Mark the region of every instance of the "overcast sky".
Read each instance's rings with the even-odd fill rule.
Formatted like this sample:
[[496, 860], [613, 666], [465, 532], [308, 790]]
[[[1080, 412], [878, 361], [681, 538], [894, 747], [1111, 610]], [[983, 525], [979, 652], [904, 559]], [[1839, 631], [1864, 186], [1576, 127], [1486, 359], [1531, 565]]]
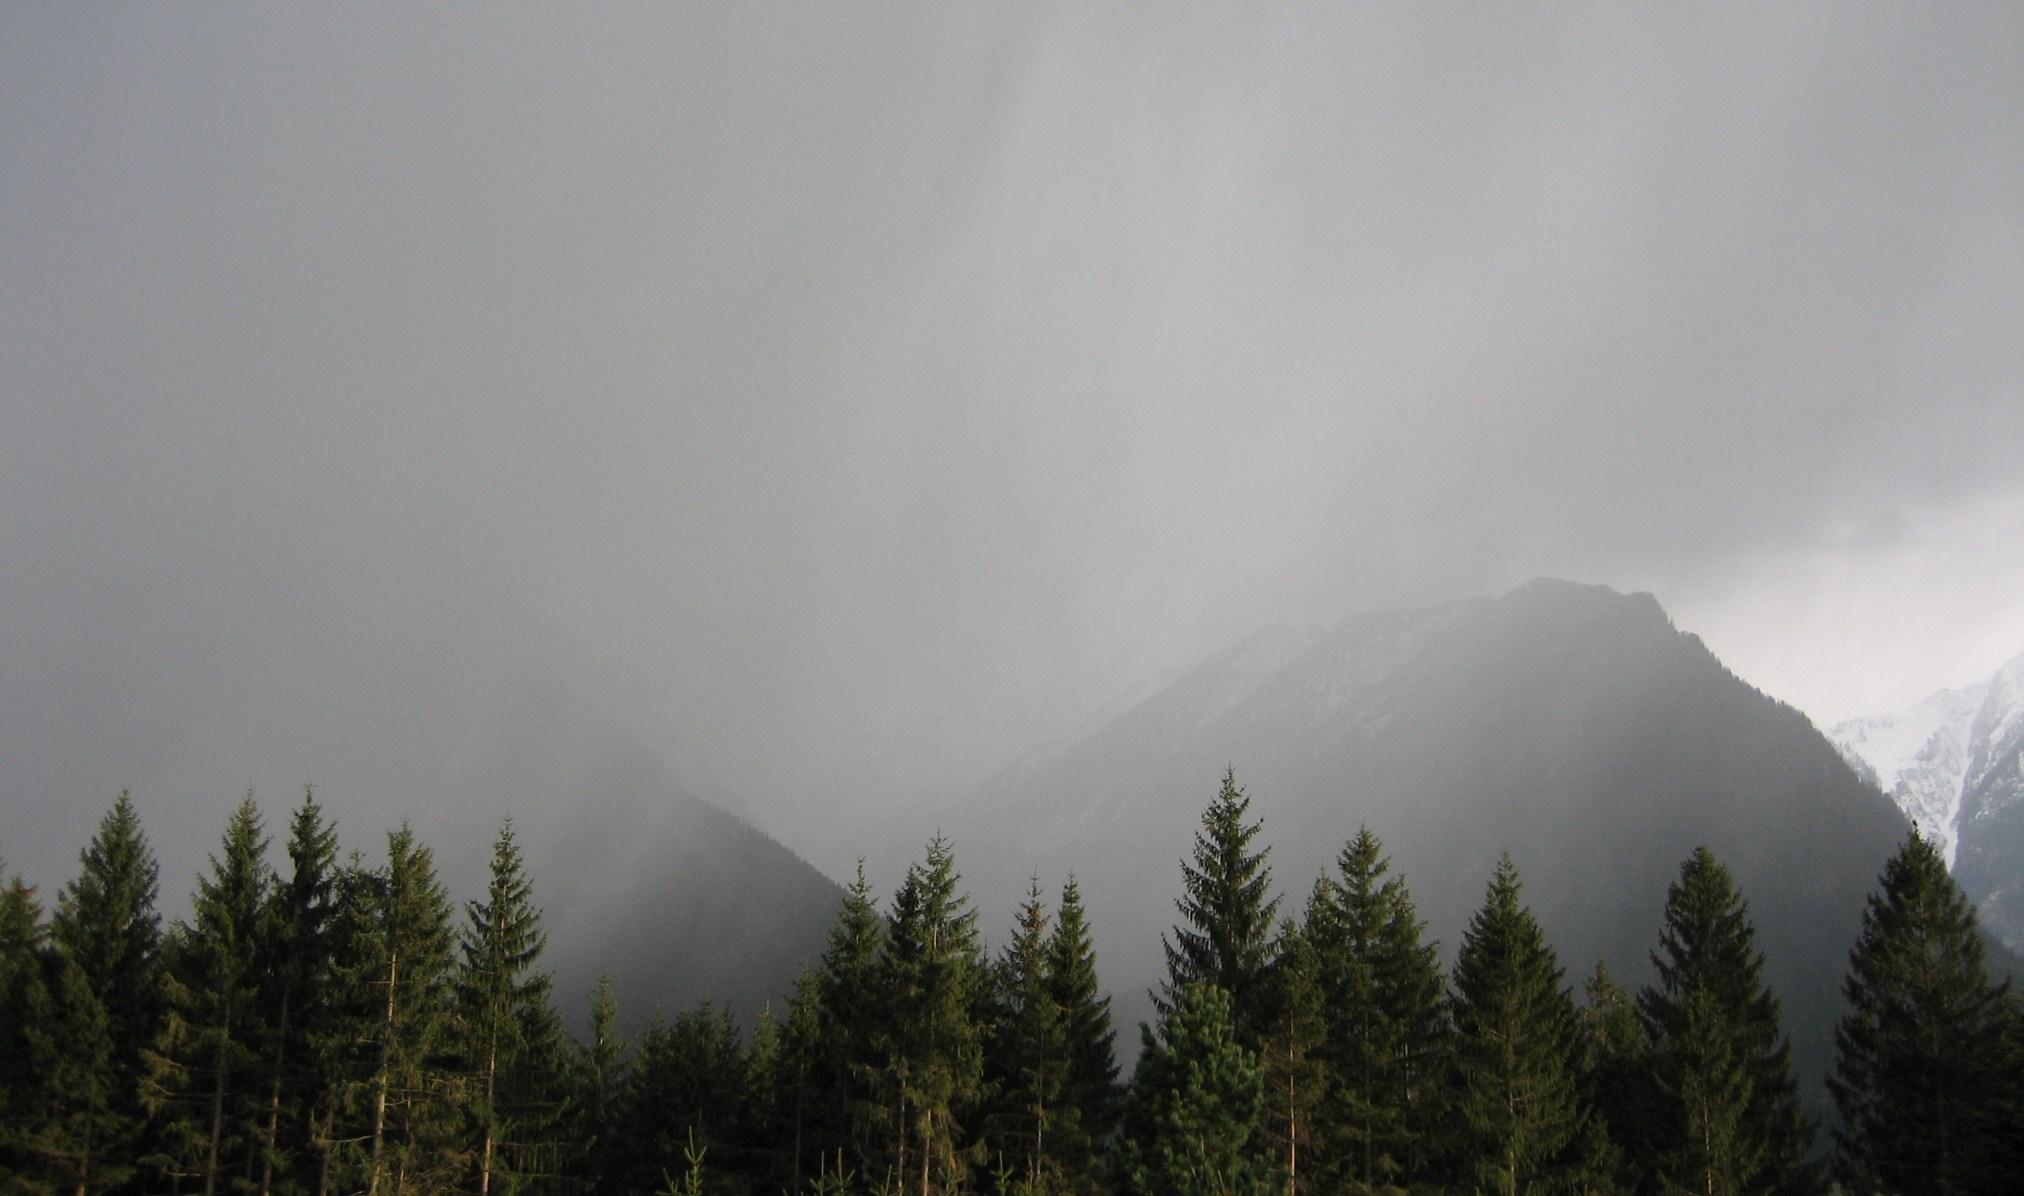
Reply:
[[519, 679], [555, 678], [671, 755], [713, 769], [790, 843], [850, 812], [963, 785], [1132, 686], [1262, 625], [1490, 593], [1544, 573], [1651, 591], [1746, 678], [1823, 719], [1907, 704], [1933, 688], [1977, 679], [2024, 645], [2024, 5], [1903, 5], [1212, 8], [829, 5], [498, 8], [0, 4], [0, 856], [53, 885], [114, 792], [131, 785], [164, 841], [212, 842], [235, 795], [338, 780], [389, 813], [460, 798], [456, 763]]

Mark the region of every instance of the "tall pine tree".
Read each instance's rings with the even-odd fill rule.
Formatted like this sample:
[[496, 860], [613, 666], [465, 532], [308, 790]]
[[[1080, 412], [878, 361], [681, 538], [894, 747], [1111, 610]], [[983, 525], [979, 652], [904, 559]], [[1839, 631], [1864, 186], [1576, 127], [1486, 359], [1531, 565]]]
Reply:
[[1598, 1159], [1598, 1178], [1608, 1190], [1635, 1192], [1651, 1168], [1649, 1142], [1657, 1117], [1653, 1110], [1654, 1098], [1649, 1041], [1632, 995], [1614, 980], [1600, 960], [1584, 985], [1584, 1004], [1581, 1011], [1580, 1086], [1583, 1097], [1600, 1120], [1601, 1137], [1607, 1142]]
[[993, 1166], [1017, 1178], [1021, 1191], [1034, 1194], [1059, 1190], [1061, 1169], [1054, 1159], [1053, 1130], [1061, 1122], [1068, 1064], [1063, 1012], [1049, 984], [1048, 952], [1050, 920], [1036, 875], [1018, 912], [1011, 938], [992, 973], [996, 992], [994, 1019], [986, 1054], [986, 1083], [991, 1096], [987, 1132]]
[[1789, 1044], [1782, 1033], [1778, 1001], [1762, 982], [1763, 955], [1757, 950], [1747, 908], [1728, 871], [1706, 848], [1696, 848], [1683, 863], [1679, 879], [1669, 888], [1659, 949], [1651, 955], [1659, 982], [1641, 992], [1637, 1003], [1647, 1031], [1659, 1094], [1650, 1161], [1666, 1184], [1698, 1192], [1810, 1193], [1820, 1187], [1810, 1163], [1812, 1128], [1800, 1111]]
[[250, 792], [230, 816], [219, 854], [211, 858], [209, 874], [199, 879], [190, 925], [179, 928], [167, 953], [170, 1013], [150, 1083], [168, 1132], [164, 1156], [177, 1175], [191, 1178], [204, 1196], [217, 1196], [228, 1175], [247, 1175], [261, 1146], [258, 1061], [267, 1033], [261, 996], [268, 955], [265, 937], [271, 874], [265, 858], [268, 845], [257, 806]]
[[1434, 945], [1424, 939], [1424, 928], [1402, 879], [1388, 876], [1389, 863], [1377, 838], [1365, 827], [1339, 852], [1336, 875], [1317, 884], [1304, 917], [1314, 952], [1325, 1020], [1321, 1054], [1329, 1072], [1329, 1092], [1317, 1116], [1321, 1148], [1316, 1170], [1334, 1189], [1357, 1192], [1400, 1186], [1431, 1171], [1438, 1094], [1445, 1079], [1446, 1016], [1444, 986]]
[[1176, 902], [1182, 919], [1163, 941], [1168, 974], [1155, 1003], [1163, 1013], [1173, 1008], [1179, 993], [1194, 982], [1210, 983], [1224, 991], [1230, 1003], [1238, 1040], [1255, 1053], [1263, 1042], [1270, 1020], [1268, 987], [1278, 898], [1272, 897], [1268, 847], [1252, 848], [1263, 824], [1247, 821], [1250, 800], [1234, 780], [1234, 769], [1227, 769], [1219, 793], [1204, 810], [1190, 859], [1182, 861], [1184, 893]]
[[1284, 919], [1274, 949], [1274, 965], [1268, 992], [1270, 1021], [1258, 1062], [1264, 1084], [1264, 1137], [1273, 1147], [1286, 1196], [1329, 1189], [1313, 1167], [1316, 1112], [1325, 1096], [1328, 1076], [1322, 1052], [1325, 1028], [1317, 958], [1312, 942], [1298, 924]]
[[1046, 969], [1048, 990], [1060, 1014], [1065, 1060], [1062, 1106], [1053, 1126], [1054, 1152], [1066, 1190], [1076, 1193], [1093, 1193], [1099, 1179], [1099, 1149], [1116, 1125], [1120, 1092], [1109, 996], [1101, 990], [1092, 935], [1076, 879], [1071, 875], [1063, 884], [1055, 924], [1047, 946]]
[[263, 938], [267, 954], [262, 996], [266, 1037], [261, 1049], [264, 1075], [258, 1162], [253, 1189], [259, 1196], [272, 1196], [277, 1190], [314, 1191], [312, 1180], [324, 1174], [322, 1153], [315, 1145], [314, 1127], [319, 1118], [318, 1098], [325, 1094], [327, 1059], [320, 1050], [331, 1036], [332, 987], [336, 964], [333, 920], [336, 912], [337, 838], [310, 788], [305, 787], [303, 799], [291, 819], [287, 846], [289, 873], [274, 883], [265, 913]]
[[1914, 831], [1886, 865], [1877, 891], [1870, 895], [1844, 987], [1849, 1009], [1836, 1031], [1837, 1059], [1828, 1083], [1844, 1124], [1836, 1135], [1843, 1178], [1855, 1190], [1955, 1194], [1999, 1191], [2014, 1183], [2020, 1160], [2011, 1153], [2016, 1127], [2002, 1125], [2007, 1086], [2016, 1082], [2003, 1068], [2006, 986], [1991, 983], [1973, 909], [1960, 892], [1934, 846]]
[[346, 887], [347, 963], [339, 983], [364, 1000], [351, 1010], [352, 1060], [358, 1070], [345, 1107], [356, 1119], [347, 1137], [362, 1147], [360, 1186], [371, 1196], [400, 1196], [455, 1184], [463, 1158], [456, 1122], [457, 1078], [453, 1070], [452, 942], [451, 905], [434, 871], [433, 854], [404, 823], [388, 835], [386, 868], [370, 873], [354, 871]]
[[134, 1176], [148, 1119], [142, 1096], [147, 1070], [145, 1055], [155, 1047], [163, 1030], [166, 1005], [161, 974], [162, 935], [156, 905], [160, 872], [129, 794], [122, 792], [82, 855], [80, 875], [61, 891], [50, 931], [60, 957], [52, 995], [64, 1024], [51, 1033], [52, 1048], [64, 1057], [51, 1063], [62, 1082], [52, 1085], [59, 1104], [51, 1112], [59, 1128], [47, 1145], [63, 1174], [62, 1186], [82, 1196], [113, 1190]]
[[601, 972], [590, 997], [587, 1039], [578, 1045], [576, 1093], [572, 1104], [576, 1149], [574, 1172], [590, 1191], [607, 1191], [610, 1172], [605, 1163], [606, 1156], [614, 1151], [618, 1125], [619, 1100], [626, 1071], [626, 1045], [618, 1026], [618, 1009], [610, 971]]
[[1586, 1114], [1575, 1083], [1576, 1014], [1554, 955], [1532, 914], [1520, 901], [1521, 884], [1508, 855], [1500, 859], [1483, 904], [1470, 921], [1454, 966], [1456, 1136], [1453, 1144], [1455, 1178], [1463, 1187], [1508, 1196], [1569, 1186], [1585, 1172]]
[[984, 1014], [988, 1004], [984, 965], [973, 911], [961, 890], [949, 843], [938, 835], [895, 893], [880, 974], [889, 1006], [883, 1043], [885, 1098], [895, 1110], [891, 1166], [902, 1191], [913, 1190], [922, 1196], [959, 1189], [976, 1158], [967, 1150], [968, 1119], [981, 1096]]
[[0, 1195], [23, 1196], [48, 1189], [37, 1181], [43, 1165], [38, 1146], [50, 1093], [46, 1092], [51, 1008], [45, 973], [44, 928], [41, 909], [33, 890], [17, 876], [10, 879], [0, 864]]
[[557, 1176], [560, 1169], [559, 1122], [563, 1105], [559, 1025], [550, 1002], [551, 978], [539, 966], [546, 939], [510, 819], [503, 823], [495, 840], [486, 896], [468, 903], [455, 982], [462, 1058], [471, 1091], [465, 1105], [473, 1126], [477, 1193], [490, 1196], [495, 1186], [510, 1193], [526, 1180]]
[[[859, 860], [855, 878], [846, 889], [817, 970], [814, 985], [815, 1025], [802, 1027], [812, 1038], [801, 1045], [809, 1054], [805, 1098], [798, 1093], [795, 1114], [797, 1137], [819, 1158], [839, 1151], [847, 1162], [837, 1167], [861, 1175], [877, 1175], [893, 1112], [881, 1098], [882, 1042], [890, 1013], [880, 965], [888, 933]], [[808, 1172], [806, 1151], [797, 1151], [796, 1174]]]

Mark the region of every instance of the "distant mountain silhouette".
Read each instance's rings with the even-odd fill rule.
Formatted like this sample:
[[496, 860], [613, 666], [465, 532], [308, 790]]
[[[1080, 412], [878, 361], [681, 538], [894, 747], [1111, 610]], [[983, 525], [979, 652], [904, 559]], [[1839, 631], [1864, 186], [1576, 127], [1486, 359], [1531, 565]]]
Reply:
[[544, 961], [555, 973], [557, 1002], [572, 1025], [581, 1026], [598, 972], [611, 970], [623, 1024], [636, 1027], [657, 1011], [673, 1014], [704, 999], [733, 1008], [747, 1028], [764, 1003], [779, 1005], [803, 962], [815, 961], [842, 896], [841, 889], [788, 849], [722, 806], [737, 800], [712, 788], [710, 801], [688, 788], [686, 775], [613, 719], [607, 719], [560, 684], [526, 686], [478, 766], [488, 781], [471, 783], [474, 792], [498, 785], [524, 797], [511, 805], [529, 812], [518, 823], [550, 941]]
[[1647, 979], [1666, 889], [1690, 849], [1705, 844], [1732, 869], [1749, 904], [1809, 1087], [1828, 1065], [1839, 986], [1867, 892], [1908, 826], [1896, 808], [1857, 776], [1804, 716], [1736, 678], [1693, 636], [1677, 631], [1652, 596], [1539, 580], [1498, 599], [1352, 617], [1333, 629], [1266, 633], [1222, 653], [1081, 739], [1001, 774], [942, 820], [995, 934], [1032, 871], [1051, 884], [1073, 869], [1097, 927], [1100, 957], [1124, 1018], [1144, 1017], [1192, 833], [1227, 764], [1253, 798], [1289, 914], [1361, 822], [1380, 835], [1448, 957], [1502, 850], [1519, 865], [1530, 901], [1559, 950], [1572, 987], [1601, 959], [1633, 984]]

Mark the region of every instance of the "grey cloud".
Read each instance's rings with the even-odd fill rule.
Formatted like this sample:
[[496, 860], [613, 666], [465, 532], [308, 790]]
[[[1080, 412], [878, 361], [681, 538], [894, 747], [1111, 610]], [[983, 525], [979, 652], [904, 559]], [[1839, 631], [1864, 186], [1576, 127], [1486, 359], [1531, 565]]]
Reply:
[[458, 794], [456, 760], [522, 672], [559, 673], [652, 741], [717, 765], [767, 823], [805, 844], [849, 811], [965, 782], [1129, 685], [1264, 622], [1497, 589], [1544, 571], [1708, 595], [1754, 575], [1739, 562], [1883, 533], [1918, 512], [2023, 492], [2024, 16], [2011, 4], [1921, 10], [1278, 11], [757, 9], [446, 14], [403, 10], [9, 10], [0, 30], [0, 853], [52, 881], [114, 788], [154, 790], [186, 862], [242, 787], [343, 776], [366, 820]]

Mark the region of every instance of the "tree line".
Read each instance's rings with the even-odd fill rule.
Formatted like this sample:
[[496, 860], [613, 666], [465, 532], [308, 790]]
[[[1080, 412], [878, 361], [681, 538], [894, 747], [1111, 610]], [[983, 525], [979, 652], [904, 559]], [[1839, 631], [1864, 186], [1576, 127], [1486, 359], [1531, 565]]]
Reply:
[[49, 913], [17, 877], [0, 890], [0, 1190], [25, 1196], [420, 1196], [427, 1193], [948, 1194], [1662, 1193], [1997, 1192], [2024, 1167], [2024, 1007], [1990, 972], [1973, 915], [1933, 847], [1914, 832], [1886, 865], [1851, 954], [1830, 1089], [1840, 1121], [1824, 1139], [1803, 1111], [1777, 998], [1765, 985], [1747, 905], [1720, 861], [1696, 849], [1669, 888], [1649, 985], [1631, 994], [1598, 963], [1576, 998], [1507, 858], [1501, 860], [1447, 970], [1377, 837], [1361, 829], [1296, 911], [1283, 910], [1248, 799], [1229, 772], [1197, 830], [1135, 1074], [1122, 1083], [1087, 914], [1072, 876], [1052, 899], [1035, 878], [999, 951], [988, 951], [947, 842], [937, 837], [882, 905], [858, 868], [819, 956], [748, 1032], [712, 1004], [653, 1021], [628, 1045], [608, 979], [591, 992], [581, 1039], [565, 1030], [543, 959], [542, 917], [510, 821], [498, 831], [485, 892], [455, 909], [427, 848], [404, 824], [387, 835], [383, 858], [346, 855], [313, 792], [292, 812], [279, 869], [253, 798], [240, 803], [195, 890], [190, 917], [165, 929], [156, 910], [158, 869], [129, 797], [117, 799]]

